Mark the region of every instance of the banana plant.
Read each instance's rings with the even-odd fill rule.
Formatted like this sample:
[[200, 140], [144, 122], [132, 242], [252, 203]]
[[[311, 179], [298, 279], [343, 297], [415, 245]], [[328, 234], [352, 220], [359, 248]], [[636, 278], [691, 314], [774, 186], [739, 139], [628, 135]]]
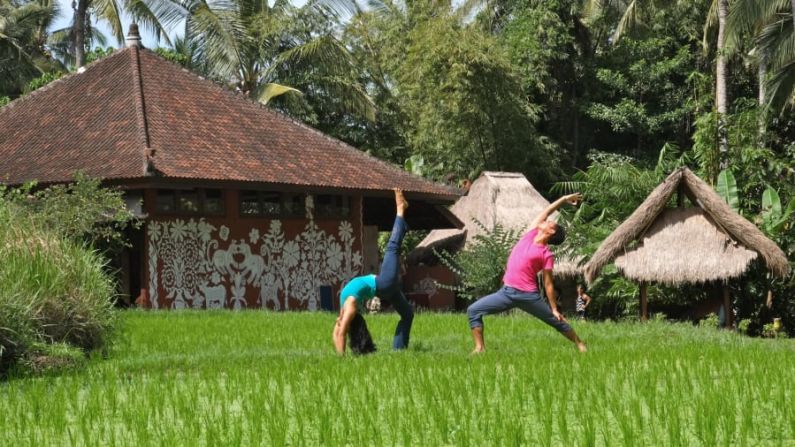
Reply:
[[718, 175], [716, 188], [718, 193], [729, 205], [735, 212], [739, 212], [739, 198], [736, 180], [733, 174], [730, 170], [722, 170]]
[[776, 190], [769, 186], [763, 191], [762, 200], [761, 223], [767, 235], [774, 235], [785, 231], [792, 223], [792, 216], [795, 211], [795, 198], [791, 199], [786, 208], [782, 208], [780, 196]]

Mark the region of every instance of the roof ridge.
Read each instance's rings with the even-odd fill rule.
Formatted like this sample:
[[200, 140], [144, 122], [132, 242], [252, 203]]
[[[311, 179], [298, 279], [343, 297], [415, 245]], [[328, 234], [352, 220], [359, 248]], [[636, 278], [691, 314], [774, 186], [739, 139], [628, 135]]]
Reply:
[[37, 89], [22, 95], [10, 102], [4, 106], [0, 107], [0, 114], [12, 109], [13, 107], [25, 102], [49, 90], [55, 86], [66, 81], [86, 73], [91, 68], [100, 62], [105, 61], [118, 55], [124, 52], [127, 48], [123, 48], [103, 58], [95, 60], [88, 64], [81, 67], [84, 71], [68, 71], [62, 76]]
[[[394, 169], [409, 177], [414, 177], [414, 175], [399, 168], [386, 161], [365, 152], [339, 139], [330, 136], [313, 127], [294, 118], [278, 110], [273, 109], [241, 93], [229, 89], [174, 62], [168, 60], [153, 51], [142, 47], [141, 50], [145, 51], [164, 62], [168, 63], [202, 81], [206, 82], [210, 85], [237, 100], [242, 100], [251, 105], [281, 120], [295, 124], [318, 135], [339, 146], [343, 149], [362, 157], [369, 159], [389, 168]], [[460, 191], [456, 188], [440, 184], [420, 176], [415, 176], [420, 180], [425, 183], [439, 187], [443, 187], [447, 189], [452, 193], [460, 195]]]
[[135, 104], [136, 115], [139, 132], [139, 136], [144, 147], [144, 151], [143, 155], [144, 159], [143, 167], [145, 175], [148, 170], [150, 158], [152, 154], [146, 114], [146, 106], [143, 88], [143, 77], [141, 73], [141, 68], [138, 47], [133, 45], [130, 49], [130, 55], [133, 74], [132, 78], [133, 86], [133, 93]]

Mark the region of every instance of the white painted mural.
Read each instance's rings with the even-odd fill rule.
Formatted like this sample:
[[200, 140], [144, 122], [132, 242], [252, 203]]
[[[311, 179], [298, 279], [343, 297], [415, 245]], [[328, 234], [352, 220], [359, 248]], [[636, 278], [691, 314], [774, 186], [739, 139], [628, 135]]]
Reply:
[[431, 276], [427, 276], [419, 281], [413, 284], [412, 289], [411, 288], [412, 293], [421, 293], [427, 295], [430, 299], [437, 294], [438, 290], [438, 286], [437, 281], [430, 277]]
[[203, 219], [193, 220], [150, 221], [147, 227], [149, 247], [148, 255], [149, 293], [153, 307], [157, 308], [164, 300], [170, 308], [228, 308], [240, 309], [247, 306], [246, 290], [258, 290], [255, 307], [271, 307], [275, 309], [285, 309], [290, 299], [297, 300], [302, 308], [317, 310], [320, 305], [319, 289], [324, 285], [337, 285], [359, 274], [362, 267], [362, 254], [352, 248], [355, 240], [352, 223], [342, 220], [337, 229], [337, 234], [328, 234], [314, 222], [312, 198], [308, 196], [306, 204], [307, 222], [302, 232], [289, 240], [285, 235], [280, 220], [271, 220], [267, 228], [252, 227], [247, 234], [238, 239], [232, 238], [230, 229], [222, 224], [218, 229]]

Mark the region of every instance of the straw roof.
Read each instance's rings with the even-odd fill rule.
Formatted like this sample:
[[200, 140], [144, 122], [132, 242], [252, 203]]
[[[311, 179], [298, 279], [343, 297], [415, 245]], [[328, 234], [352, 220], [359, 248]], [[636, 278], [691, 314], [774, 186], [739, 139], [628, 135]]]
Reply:
[[[606, 264], [613, 262], [627, 277], [638, 280], [661, 282], [671, 284], [696, 283], [733, 278], [742, 274], [753, 259], [760, 257], [771, 272], [777, 276], [787, 276], [789, 264], [782, 250], [750, 222], [737, 213], [706, 183], [686, 168], [679, 168], [655, 189], [627, 220], [605, 239], [585, 267], [586, 282], [592, 282]], [[665, 209], [673, 194], [680, 189], [696, 207], [689, 209]]]
[[[465, 224], [462, 230], [433, 230], [408, 256], [409, 263], [417, 263], [431, 255], [434, 249], [438, 250], [443, 249], [454, 251], [471, 243], [477, 235], [493, 230], [496, 224], [500, 224], [503, 228], [516, 230], [522, 232], [526, 231], [538, 214], [548, 207], [550, 203], [536, 190], [523, 174], [518, 173], [486, 171], [472, 184], [468, 194], [460, 198], [451, 208], [451, 212]], [[561, 258], [555, 265], [555, 272], [558, 276], [581, 274], [580, 263]], [[485, 229], [478, 225], [476, 221], [482, 223]]]
[[639, 281], [652, 281], [670, 284], [686, 283], [699, 283], [711, 279], [722, 279], [740, 276], [748, 267], [749, 262], [757, 258], [757, 253], [737, 243], [729, 237], [717, 226], [703, 209], [697, 207], [665, 209], [634, 248], [616, 257], [614, 262], [617, 268], [628, 278]]

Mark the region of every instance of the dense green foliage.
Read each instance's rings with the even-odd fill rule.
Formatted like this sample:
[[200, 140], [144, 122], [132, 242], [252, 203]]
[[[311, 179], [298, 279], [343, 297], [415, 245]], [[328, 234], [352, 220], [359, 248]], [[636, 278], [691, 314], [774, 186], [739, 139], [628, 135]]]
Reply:
[[99, 348], [106, 344], [114, 319], [113, 309], [114, 283], [104, 269], [106, 263], [99, 254], [49, 229], [45, 221], [34, 218], [14, 203], [2, 198], [0, 202], [0, 256], [4, 260], [0, 265], [0, 375], [4, 373], [20, 359], [28, 360], [42, 350], [41, 344], [64, 343], [87, 351]]
[[69, 347], [90, 351], [104, 347], [108, 342], [114, 323], [115, 282], [105, 257], [126, 244], [123, 233], [124, 228], [136, 224], [119, 191], [100, 187], [99, 181], [79, 174], [73, 183], [35, 190], [33, 184], [14, 189], [0, 188], [0, 256], [5, 260], [0, 267], [0, 375], [17, 362], [23, 367], [38, 369], [58, 366], [65, 360], [68, 365], [75, 362]]
[[506, 263], [512, 248], [522, 234], [516, 230], [506, 229], [500, 224], [495, 225], [494, 230], [488, 231], [480, 221], [474, 221], [484, 233], [476, 235], [468, 246], [454, 254], [444, 251], [435, 253], [443, 264], [449, 268], [457, 275], [459, 282], [455, 284], [441, 284], [441, 286], [456, 291], [459, 296], [466, 299], [474, 300], [496, 291], [501, 287]]
[[55, 185], [37, 190], [34, 182], [18, 188], [10, 188], [0, 187], [0, 198], [15, 205], [20, 213], [40, 228], [46, 228], [49, 232], [79, 244], [85, 244], [96, 249], [113, 251], [122, 247], [127, 243], [123, 232], [125, 228], [139, 224], [127, 206], [120, 190], [102, 187], [100, 180], [78, 173], [72, 183]]
[[[242, 0], [219, 2], [156, 0], [145, 3], [77, 1], [96, 6], [86, 13], [111, 24], [114, 36], [119, 36], [118, 11], [126, 11], [154, 30], [183, 35], [159, 54], [379, 157], [403, 165], [419, 175], [454, 184], [488, 170], [522, 171], [543, 195], [583, 190], [586, 200], [576, 215], [566, 212], [574, 231], [560, 254], [586, 258], [672, 169], [685, 164], [716, 188], [720, 172], [731, 172], [736, 182], [736, 208], [782, 248], [791, 261], [795, 259], [795, 217], [787, 206], [795, 197], [795, 114], [790, 106], [795, 86], [793, 3], [782, 0], [721, 0], [729, 6], [725, 45], [718, 49], [717, 0], [623, 1], [506, 0], [454, 2], [446, 0], [355, 2], [344, 0], [311, 0], [299, 8], [284, 0], [271, 3]], [[0, 0], [0, 97], [16, 98], [30, 81], [72, 63], [74, 33], [48, 29], [57, 9], [41, 0]], [[751, 333], [779, 315], [791, 331], [795, 328], [795, 276], [773, 280], [757, 265], [749, 274], [731, 285], [740, 317], [752, 319]], [[595, 287], [594, 314], [608, 317], [636, 311], [637, 287], [608, 267]], [[708, 295], [697, 287], [651, 288], [651, 303], [691, 305]], [[718, 81], [726, 81], [726, 112], [716, 108]], [[93, 27], [86, 27], [87, 40], [104, 45]], [[468, 276], [498, 277], [491, 266]], [[727, 70], [718, 76], [717, 59], [726, 60]], [[773, 297], [772, 308], [764, 306], [770, 291]]]
[[[591, 350], [581, 356], [568, 341], [533, 318], [520, 314], [486, 319], [489, 352], [473, 359], [467, 355], [472, 344], [462, 314], [420, 314], [415, 320], [411, 347], [404, 353], [381, 352], [361, 358], [335, 356], [329, 336], [336, 316], [324, 313], [212, 312], [149, 313], [131, 312], [123, 315], [126, 338], [113, 346], [107, 361], [96, 361], [77, 374], [11, 381], [0, 387], [0, 432], [10, 445], [306, 445], [594, 445], [786, 445], [795, 435], [792, 379], [794, 346], [791, 340], [761, 340], [689, 325], [654, 322], [645, 325], [605, 323], [575, 324]], [[377, 343], [388, 347], [397, 315], [380, 313], [367, 319]]]

